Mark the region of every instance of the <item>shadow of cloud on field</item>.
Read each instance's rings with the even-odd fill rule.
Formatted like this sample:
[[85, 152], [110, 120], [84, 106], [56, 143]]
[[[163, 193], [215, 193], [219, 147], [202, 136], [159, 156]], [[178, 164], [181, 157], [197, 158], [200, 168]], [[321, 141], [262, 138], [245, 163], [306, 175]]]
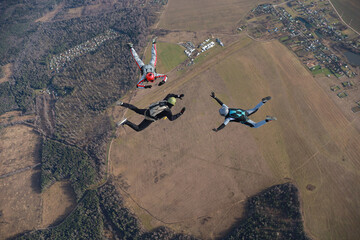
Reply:
[[221, 239], [287, 239], [310, 240], [310, 238], [305, 234], [300, 209], [300, 205], [298, 193], [298, 189], [291, 183], [286, 183], [284, 184], [276, 185], [264, 190], [258, 194], [249, 198], [245, 205], [245, 212], [243, 217], [237, 219], [230, 229], [221, 233]]

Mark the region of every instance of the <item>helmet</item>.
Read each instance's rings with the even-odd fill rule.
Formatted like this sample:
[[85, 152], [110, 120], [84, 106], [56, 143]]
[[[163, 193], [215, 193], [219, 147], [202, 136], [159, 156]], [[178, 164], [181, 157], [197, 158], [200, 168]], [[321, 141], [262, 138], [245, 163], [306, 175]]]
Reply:
[[146, 74], [146, 79], [151, 82], [154, 81], [155, 78], [153, 73], [151, 72]]
[[227, 115], [229, 111], [228, 108], [229, 107], [222, 106], [219, 110], [220, 115], [225, 116]]
[[168, 101], [167, 99], [168, 103], [170, 103], [171, 105], [175, 105], [176, 101], [176, 98], [174, 97], [170, 97], [169, 99], [168, 97]]

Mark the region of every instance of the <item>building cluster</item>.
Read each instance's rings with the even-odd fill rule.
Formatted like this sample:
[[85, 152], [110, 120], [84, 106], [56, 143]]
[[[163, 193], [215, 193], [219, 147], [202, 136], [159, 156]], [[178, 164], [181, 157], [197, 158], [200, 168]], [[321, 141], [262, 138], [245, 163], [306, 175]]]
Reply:
[[200, 48], [202, 49], [201, 52], [204, 52], [215, 46], [215, 43], [213, 41], [209, 41], [211, 42], [207, 43]]
[[[179, 44], [186, 48], [185, 49], [184, 51], [188, 58], [190, 58], [192, 63], [193, 63], [194, 58], [192, 57], [196, 57], [198, 56], [202, 53], [206, 51], [215, 46], [215, 42], [210, 39], [206, 39], [200, 44], [196, 48], [195, 45], [191, 42], [189, 42]], [[218, 42], [220, 46], [225, 46], [219, 38], [216, 38], [216, 42]]]
[[191, 58], [191, 56], [194, 52], [196, 49], [195, 45], [191, 42], [190, 41], [188, 42], [180, 44], [186, 48], [184, 51], [187, 56], [187, 57]]
[[85, 42], [65, 51], [65, 52], [59, 54], [52, 57], [49, 66], [52, 71], [60, 72], [59, 71], [73, 60], [78, 57], [86, 54], [97, 49], [98, 47], [106, 41], [117, 38], [120, 35], [115, 31], [111, 29]]
[[339, 92], [337, 91], [341, 90], [340, 86], [336, 85], [333, 85], [330, 87], [331, 91], [336, 92], [338, 92], [337, 95], [339, 98], [344, 98], [348, 96], [348, 93], [345, 91], [348, 90], [353, 89], [354, 85], [355, 84], [351, 81], [345, 81], [341, 82], [341, 84], [343, 89], [344, 90]]
[[331, 24], [327, 18], [331, 12], [330, 7], [326, 7], [327, 4], [324, 3], [324, 7], [313, 8], [318, 3], [306, 3], [294, 0], [287, 3], [296, 14], [296, 16], [292, 16], [284, 7], [275, 7], [271, 4], [262, 4], [253, 9], [251, 15], [257, 17], [265, 14], [272, 15], [276, 21], [283, 23], [281, 28], [273, 26], [267, 30], [268, 33], [275, 32], [281, 32], [283, 37], [283, 43], [295, 52], [303, 61], [306, 65], [312, 68], [318, 65], [327, 68], [333, 74], [338, 77], [345, 76], [352, 77], [357, 74], [350, 69], [347, 63], [335, 54], [333, 50], [328, 47], [340, 43], [348, 48], [352, 48], [357, 47], [356, 41], [349, 41], [347, 35], [341, 32], [347, 27], [340, 23]]
[[206, 51], [215, 46], [215, 44], [211, 39], [207, 39], [201, 43], [198, 47], [201, 48], [201, 53]]

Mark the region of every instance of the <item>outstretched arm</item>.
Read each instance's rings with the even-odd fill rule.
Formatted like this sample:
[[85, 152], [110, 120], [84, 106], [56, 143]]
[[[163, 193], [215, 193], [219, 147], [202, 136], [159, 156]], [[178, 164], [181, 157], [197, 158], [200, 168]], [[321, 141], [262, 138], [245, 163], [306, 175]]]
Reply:
[[150, 88], [153, 86], [149, 85], [144, 85], [143, 83], [145, 80], [145, 75], [143, 75], [137, 84], [137, 88]]
[[169, 94], [163, 99], [166, 100], [171, 97], [173, 97], [178, 98], [182, 100], [182, 97], [184, 97], [184, 94], [173, 94], [171, 93]]
[[217, 128], [211, 129], [216, 132], [222, 129], [227, 125], [224, 124], [222, 124]]
[[162, 84], [166, 83], [167, 79], [167, 75], [161, 74], [159, 74], [155, 73], [155, 79], [159, 78], [163, 78], [163, 80], [157, 85], [159, 86], [164, 85]]
[[213, 93], [212, 91], [210, 96], [216, 100], [222, 107], [223, 103], [220, 99], [219, 99], [216, 97], [214, 91]]
[[185, 111], [185, 107], [183, 107], [179, 113], [174, 115], [172, 114], [171, 110], [166, 111], [166, 117], [171, 121], [173, 121], [180, 117]]
[[211, 129], [216, 132], [219, 131], [225, 127], [232, 119], [230, 118], [226, 118], [224, 122], [225, 123], [223, 123], [217, 128]]

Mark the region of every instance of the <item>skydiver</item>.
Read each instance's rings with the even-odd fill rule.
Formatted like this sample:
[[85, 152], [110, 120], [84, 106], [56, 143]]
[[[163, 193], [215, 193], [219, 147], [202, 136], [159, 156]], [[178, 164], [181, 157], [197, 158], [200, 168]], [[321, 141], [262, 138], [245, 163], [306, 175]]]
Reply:
[[150, 64], [145, 65], [138, 55], [133, 47], [133, 43], [128, 43], [128, 45], [135, 60], [138, 66], [141, 71], [142, 76], [141, 77], [137, 84], [137, 88], [150, 88], [153, 86], [151, 85], [144, 85], [145, 82], [153, 82], [158, 78], [163, 78], [163, 80], [157, 85], [159, 86], [163, 85], [167, 80], [167, 75], [155, 73], [155, 69], [157, 61], [156, 39], [156, 36], [152, 41], [151, 59], [149, 63]]
[[129, 121], [125, 118], [125, 119], [117, 123], [117, 126], [127, 125], [133, 129], [138, 132], [143, 130], [149, 126], [152, 123], [158, 120], [167, 118], [171, 121], [175, 120], [182, 115], [186, 111], [184, 106], [178, 114], [173, 115], [170, 109], [174, 106], [176, 102], [176, 98], [182, 99], [184, 96], [184, 94], [177, 95], [175, 94], [168, 94], [163, 100], [152, 104], [146, 109], [140, 109], [131, 104], [118, 101], [116, 104], [120, 106], [128, 108], [133, 111], [139, 114], [144, 115], [145, 119], [138, 125], [135, 124]]
[[248, 126], [252, 128], [257, 128], [269, 122], [277, 119], [276, 117], [268, 116], [263, 120], [257, 123], [249, 119], [248, 116], [252, 115], [253, 114], [263, 105], [272, 98], [269, 96], [262, 99], [262, 101], [253, 108], [248, 110], [244, 110], [239, 108], [229, 108], [220, 100], [216, 97], [214, 92], [212, 92], [210, 96], [216, 100], [221, 106], [219, 110], [220, 115], [225, 117], [225, 121], [217, 128], [211, 129], [216, 132], [222, 129], [230, 122], [239, 122]]

